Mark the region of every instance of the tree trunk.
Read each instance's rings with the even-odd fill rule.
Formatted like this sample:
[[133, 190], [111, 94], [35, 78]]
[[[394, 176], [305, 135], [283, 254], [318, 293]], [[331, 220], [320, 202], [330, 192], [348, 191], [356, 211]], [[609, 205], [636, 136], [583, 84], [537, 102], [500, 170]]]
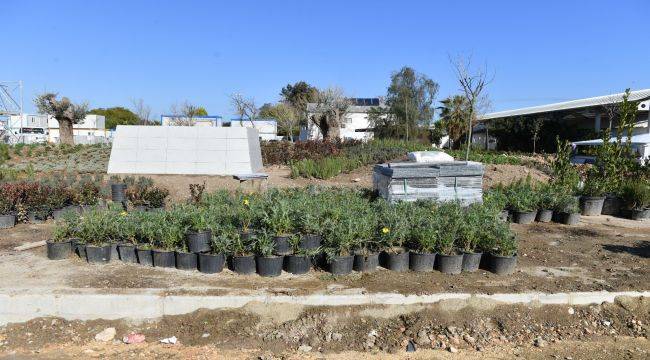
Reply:
[[60, 143], [63, 144], [74, 145], [73, 129], [73, 125], [71, 121], [63, 119], [57, 119], [59, 123], [59, 129]]

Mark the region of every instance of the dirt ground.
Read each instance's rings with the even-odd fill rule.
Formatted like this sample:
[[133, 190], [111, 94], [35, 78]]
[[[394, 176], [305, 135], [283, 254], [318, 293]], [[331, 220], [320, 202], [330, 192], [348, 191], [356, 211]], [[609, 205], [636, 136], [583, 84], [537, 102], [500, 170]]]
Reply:
[[606, 216], [584, 217], [579, 225], [573, 227], [556, 224], [511, 225], [520, 240], [518, 269], [514, 275], [499, 276], [483, 270], [459, 275], [445, 275], [436, 271], [429, 273], [398, 273], [382, 269], [370, 274], [353, 273], [347, 276], [335, 276], [320, 270], [313, 270], [305, 275], [298, 276], [285, 273], [276, 278], [265, 278], [255, 275], [244, 276], [235, 274], [227, 269], [218, 274], [202, 274], [196, 271], [181, 271], [173, 269], [151, 268], [116, 261], [106, 265], [90, 265], [77, 257], [54, 262], [46, 259], [44, 247], [21, 252], [12, 251], [13, 247], [28, 242], [47, 239], [54, 224], [30, 225], [22, 224], [12, 229], [0, 230], [0, 290], [23, 291], [42, 289], [49, 291], [72, 289], [95, 289], [114, 292], [139, 289], [155, 289], [160, 292], [179, 294], [277, 294], [300, 295], [315, 293], [338, 293], [395, 292], [405, 294], [427, 294], [443, 292], [494, 293], [509, 293], [529, 291], [553, 292], [570, 291], [616, 291], [647, 290], [650, 277], [650, 221], [639, 222]]
[[[465, 359], [648, 359], [650, 352], [648, 333], [650, 321], [650, 300], [620, 297], [612, 304], [573, 307], [554, 305], [540, 307], [518, 306], [465, 307], [459, 310], [449, 310], [438, 304], [423, 306], [385, 306], [313, 307], [292, 311], [287, 304], [257, 306], [253, 304], [243, 309], [212, 311], [201, 310], [187, 315], [168, 316], [158, 320], [136, 323], [119, 320], [68, 321], [56, 318], [38, 318], [25, 323], [8, 325], [0, 329], [0, 354], [12, 359], [40, 358], [47, 359], [100, 358], [113, 359], [136, 358], [249, 359], [345, 359], [353, 358], [438, 359], [460, 358]], [[130, 332], [145, 335], [145, 343], [127, 345], [120, 340]], [[116, 338], [103, 342], [94, 340], [95, 335], [109, 327], [115, 328]], [[175, 345], [160, 345], [160, 340], [173, 336], [179, 340]]]

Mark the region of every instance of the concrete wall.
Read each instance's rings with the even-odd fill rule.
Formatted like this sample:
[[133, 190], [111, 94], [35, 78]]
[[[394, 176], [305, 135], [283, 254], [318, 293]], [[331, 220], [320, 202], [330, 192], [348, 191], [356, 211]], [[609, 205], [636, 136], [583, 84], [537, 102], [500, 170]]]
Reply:
[[233, 175], [238, 174], [248, 174], [261, 171], [262, 164], [258, 130], [245, 128], [166, 126], [127, 126], [119, 125], [115, 131], [112, 149], [108, 167], [108, 173], [141, 174]]

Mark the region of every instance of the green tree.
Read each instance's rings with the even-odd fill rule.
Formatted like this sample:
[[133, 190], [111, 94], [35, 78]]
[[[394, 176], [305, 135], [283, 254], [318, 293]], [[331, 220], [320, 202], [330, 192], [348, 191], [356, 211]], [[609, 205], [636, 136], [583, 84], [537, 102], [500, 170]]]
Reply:
[[449, 135], [451, 148], [458, 149], [461, 143], [462, 138], [466, 132], [466, 120], [469, 115], [469, 111], [465, 97], [460, 95], [455, 95], [455, 96], [447, 98], [441, 101], [442, 106], [439, 107], [440, 111], [440, 126], [446, 130], [448, 137]]
[[[281, 102], [275, 105], [271, 105], [265, 108], [266, 104], [262, 107], [266, 116], [261, 116], [263, 117], [272, 118], [276, 120], [278, 127], [278, 134], [283, 135], [287, 135], [292, 142], [293, 140], [293, 135], [297, 132], [299, 123], [294, 108], [290, 105]], [[263, 113], [261, 108], [260, 115]]]
[[195, 112], [195, 116], [208, 116], [208, 112], [207, 111], [204, 107], [200, 106], [198, 107], [197, 107]]
[[105, 125], [106, 129], [115, 129], [117, 125], [137, 125], [139, 122], [139, 117], [134, 113], [130, 110], [123, 107], [113, 107], [109, 108], [98, 108], [90, 110], [89, 114], [101, 115], [105, 117]]
[[280, 90], [280, 95], [283, 101], [291, 105], [294, 109], [300, 123], [306, 126], [307, 122], [307, 105], [309, 102], [313, 102], [317, 101], [318, 89], [303, 81], [299, 81], [292, 85], [290, 83]]
[[439, 88], [438, 84], [425, 75], [417, 72], [413, 69], [409, 67], [403, 67], [402, 69], [391, 76], [391, 83], [388, 89], [386, 99], [386, 104], [389, 109], [391, 125], [397, 130], [394, 136], [408, 140], [417, 136], [420, 131], [427, 129], [431, 125], [435, 111], [433, 104]]

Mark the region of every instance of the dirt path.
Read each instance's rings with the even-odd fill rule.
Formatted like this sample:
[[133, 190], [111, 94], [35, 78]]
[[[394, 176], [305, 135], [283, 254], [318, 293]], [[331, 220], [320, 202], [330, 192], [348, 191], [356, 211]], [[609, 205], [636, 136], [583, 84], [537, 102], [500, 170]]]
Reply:
[[[121, 321], [69, 321], [53, 318], [41, 318], [20, 324], [11, 324], [0, 329], [0, 354], [11, 355], [15, 358], [51, 358], [64, 359], [98, 357], [112, 359], [139, 357], [149, 358], [304, 359], [394, 358], [401, 359], [476, 359], [480, 358], [497, 359], [521, 358], [532, 359], [648, 359], [650, 348], [647, 337], [650, 323], [650, 301], [645, 299], [618, 298], [614, 304], [578, 307], [559, 306], [529, 307], [524, 306], [466, 307], [459, 310], [449, 310], [439, 305], [420, 307], [407, 306], [308, 308], [295, 311], [288, 305], [254, 305], [241, 310], [203, 311], [138, 324]], [[108, 327], [116, 328], [116, 339], [105, 343], [94, 340], [95, 335]], [[145, 335], [145, 344], [126, 345], [119, 339], [132, 332]], [[174, 336], [178, 339], [177, 345], [161, 345], [158, 340]], [[406, 353], [409, 343], [415, 347], [416, 352]]]

